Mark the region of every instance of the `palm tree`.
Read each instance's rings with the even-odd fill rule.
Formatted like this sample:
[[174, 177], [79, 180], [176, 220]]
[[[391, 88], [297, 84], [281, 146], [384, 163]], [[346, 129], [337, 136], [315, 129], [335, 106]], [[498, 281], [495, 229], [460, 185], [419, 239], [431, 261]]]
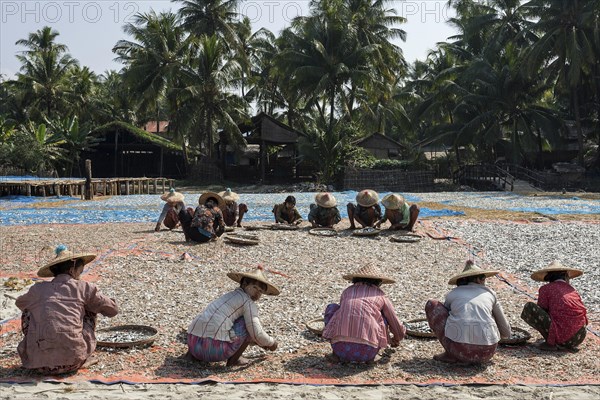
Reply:
[[108, 70], [99, 77], [99, 85], [98, 96], [100, 108], [99, 113], [99, 124], [102, 124], [114, 121], [121, 121], [137, 125], [136, 116], [134, 111], [135, 107], [134, 95], [131, 92], [130, 88], [125, 83], [122, 75], [113, 70]]
[[100, 106], [98, 99], [99, 79], [97, 75], [86, 66], [82, 68], [78, 66], [74, 66], [67, 72], [67, 78], [70, 83], [69, 87], [66, 93], [67, 100], [70, 105], [71, 114], [77, 116], [79, 120], [85, 123], [92, 123], [98, 113]]
[[283, 32], [282, 36], [286, 46], [277, 58], [278, 67], [290, 78], [293, 87], [304, 95], [308, 103], [317, 109], [329, 132], [333, 131], [336, 112], [336, 101], [345, 87], [353, 82], [366, 82], [373, 73], [370, 62], [372, 55], [378, 45], [361, 45], [347, 28], [347, 22], [339, 18], [344, 5], [339, 1], [330, 0], [319, 3], [312, 1], [313, 15], [306, 17], [298, 17], [293, 21], [292, 26]]
[[235, 23], [239, 20], [239, 15], [236, 11], [240, 0], [172, 0], [172, 2], [178, 3], [182, 3], [179, 13], [183, 21], [183, 27], [195, 37], [216, 35], [220, 39], [227, 50], [238, 47], [239, 40], [235, 28]]
[[192, 53], [192, 39], [186, 33], [180, 22], [178, 15], [168, 12], [157, 14], [153, 11], [145, 14], [136, 14], [132, 23], [127, 24], [124, 28], [125, 32], [132, 36], [135, 41], [120, 40], [112, 50], [118, 55], [118, 60], [122, 61], [126, 66], [123, 73], [124, 80], [130, 87], [133, 94], [139, 96], [138, 110], [154, 110], [157, 127], [160, 120], [161, 103], [165, 101], [170, 122], [169, 127], [179, 125], [176, 120], [178, 105], [177, 92], [181, 85], [183, 70], [188, 66]]
[[[232, 59], [225, 59], [226, 48], [214, 34], [210, 37], [202, 36], [198, 42], [198, 55], [191, 67], [186, 69], [186, 73], [182, 80], [184, 85], [179, 94], [181, 99], [179, 111], [188, 118], [181, 121], [181, 128], [185, 131], [190, 133], [190, 144], [198, 146], [211, 159], [219, 131], [223, 132], [229, 144], [238, 147], [246, 144], [237, 125], [237, 121], [248, 117], [245, 109], [247, 105], [242, 98], [227, 91], [231, 86], [231, 78], [239, 75], [240, 64]], [[193, 135], [192, 132], [200, 132], [200, 135]]]
[[579, 146], [578, 161], [583, 167], [584, 157], [584, 144], [580, 112], [580, 101], [578, 89], [582, 84], [590, 70], [600, 56], [595, 50], [593, 43], [598, 34], [597, 20], [599, 5], [599, 1], [563, 0], [531, 0], [523, 6], [527, 9], [530, 17], [537, 19], [534, 28], [535, 32], [539, 32], [539, 38], [533, 45], [527, 56], [530, 74], [537, 74], [542, 68], [546, 74], [556, 77], [558, 85], [567, 89], [570, 96], [570, 108], [575, 118]]
[[65, 80], [68, 70], [79, 63], [67, 53], [67, 46], [54, 42], [59, 33], [49, 27], [45, 27], [31, 34], [27, 39], [18, 40], [15, 44], [27, 47], [17, 58], [22, 64], [21, 68], [14, 85], [23, 91], [31, 95], [33, 103], [32, 105], [40, 108], [39, 112], [44, 112], [49, 117], [60, 108], [64, 100], [64, 94], [69, 86]]

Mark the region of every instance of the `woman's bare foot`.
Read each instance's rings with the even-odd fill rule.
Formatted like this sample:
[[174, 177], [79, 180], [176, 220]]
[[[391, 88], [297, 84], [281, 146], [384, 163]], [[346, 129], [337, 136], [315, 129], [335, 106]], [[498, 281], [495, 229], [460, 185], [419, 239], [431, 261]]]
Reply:
[[442, 352], [444, 353], [437, 354], [433, 356], [433, 358], [434, 360], [446, 363], [457, 363], [457, 361], [454, 357], [450, 356], [447, 352]]
[[558, 349], [558, 347], [556, 346], [550, 345], [545, 341], [536, 346], [538, 347], [538, 349], [545, 351], [557, 351]]
[[189, 349], [186, 354], [182, 356], [178, 357], [181, 359], [187, 361], [194, 361], [197, 359], [190, 353]]
[[249, 364], [250, 361], [246, 358], [244, 357], [240, 357], [236, 360], [228, 360], [226, 365], [229, 366], [243, 366]]
[[88, 368], [93, 365], [97, 364], [99, 362], [98, 358], [94, 355], [91, 355], [84, 363], [80, 368]]

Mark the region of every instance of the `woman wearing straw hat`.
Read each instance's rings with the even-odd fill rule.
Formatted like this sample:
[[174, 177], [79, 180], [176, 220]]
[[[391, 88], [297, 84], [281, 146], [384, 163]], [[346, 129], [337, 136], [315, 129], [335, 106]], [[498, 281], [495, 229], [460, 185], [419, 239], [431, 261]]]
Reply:
[[570, 285], [570, 279], [581, 276], [584, 271], [564, 266], [558, 261], [553, 261], [547, 267], [532, 273], [531, 278], [536, 281], [549, 282], [539, 289], [537, 304], [530, 302], [526, 303], [520, 317], [531, 326], [540, 332], [545, 340], [538, 348], [544, 350], [556, 350], [560, 347], [575, 350], [578, 345], [582, 343], [586, 335], [586, 327], [588, 323], [587, 311], [577, 290]]
[[333, 226], [341, 221], [341, 217], [337, 206], [337, 202], [335, 198], [331, 193], [325, 192], [315, 195], [315, 203], [309, 205], [310, 209], [308, 217], [308, 220], [311, 224], [313, 228], [322, 227], [329, 228], [333, 228]]
[[202, 194], [199, 198], [199, 205], [194, 212], [192, 217], [184, 210], [180, 211], [179, 216], [185, 236], [186, 240], [201, 243], [207, 242], [215, 239], [223, 234], [224, 230], [223, 214], [220, 207], [224, 205], [224, 200], [216, 193], [208, 191]]
[[448, 293], [444, 303], [433, 300], [429, 300], [426, 305], [425, 310], [429, 325], [444, 348], [444, 352], [434, 356], [434, 360], [450, 363], [481, 363], [489, 361], [495, 353], [500, 338], [509, 338], [511, 334], [511, 329], [494, 291], [485, 286], [486, 277], [495, 276], [499, 271], [482, 270], [470, 260], [466, 264], [463, 272], [451, 277], [448, 284], [458, 286]]
[[240, 196], [229, 188], [226, 189], [226, 190], [219, 193], [219, 196], [224, 200], [224, 204], [221, 210], [223, 214], [224, 220], [226, 226], [232, 226], [237, 225], [237, 227], [242, 227], [241, 223], [246, 212], [248, 212], [248, 208], [246, 204], [242, 203], [238, 205], [237, 202], [239, 200]]
[[357, 205], [350, 203], [347, 204], [348, 217], [350, 221], [350, 225], [349, 229], [356, 229], [355, 221], [360, 224], [362, 228], [369, 227], [373, 227], [382, 217], [381, 209], [379, 205], [379, 196], [374, 190], [366, 189], [359, 192], [356, 196]]
[[204, 311], [195, 317], [188, 328], [188, 352], [185, 357], [209, 362], [226, 361], [228, 366], [248, 364], [248, 360], [241, 356], [249, 344], [255, 343], [261, 347], [274, 352], [278, 345], [276, 340], [270, 336], [263, 330], [255, 302], [259, 300], [262, 294], [273, 295], [278, 295], [280, 292], [278, 288], [268, 281], [264, 275], [262, 266], [251, 272], [231, 272], [226, 275], [231, 279], [240, 283], [239, 287], [211, 302]]
[[31, 287], [27, 293], [17, 298], [16, 304], [22, 312], [22, 329], [24, 336], [17, 349], [24, 368], [35, 370], [47, 374], [59, 374], [73, 371], [93, 364], [98, 361], [92, 355], [96, 347], [95, 329], [96, 315], [100, 313], [108, 317], [117, 316], [118, 308], [114, 300], [102, 295], [94, 285], [79, 279], [85, 265], [95, 258], [96, 254], [74, 254], [62, 244], [55, 249], [56, 258], [38, 270], [38, 276], [45, 278], [53, 277], [54, 280], [37, 283]]
[[415, 204], [409, 206], [402, 195], [392, 193], [385, 196], [384, 197], [381, 202], [385, 206], [385, 211], [382, 218], [376, 223], [375, 227], [378, 228], [384, 223], [389, 220], [390, 224], [389, 230], [405, 230], [412, 231], [418, 217], [420, 211], [419, 207]]
[[172, 187], [169, 192], [164, 193], [160, 198], [166, 202], [158, 219], [155, 228], [156, 232], [160, 231], [162, 223], [170, 230], [175, 229], [180, 223], [179, 217], [178, 215], [182, 207], [185, 208], [183, 204], [184, 196], [183, 194], [175, 191]]
[[[380, 288], [381, 284], [390, 284], [396, 282], [382, 273], [375, 265], [365, 265], [354, 273], [343, 275], [344, 279], [354, 283], [344, 290], [341, 296], [340, 304], [329, 304], [324, 313], [325, 326], [322, 337], [330, 340], [334, 356], [344, 362], [373, 362], [380, 349], [387, 347], [388, 340], [392, 347], [397, 347], [407, 331], [397, 318], [393, 305]], [[393, 336], [388, 335], [391, 331]]]

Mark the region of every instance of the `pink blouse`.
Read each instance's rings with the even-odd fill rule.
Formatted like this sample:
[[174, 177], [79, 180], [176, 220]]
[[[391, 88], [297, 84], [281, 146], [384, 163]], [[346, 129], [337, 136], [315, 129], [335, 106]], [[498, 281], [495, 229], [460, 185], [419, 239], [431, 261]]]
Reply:
[[26, 335], [17, 348], [24, 367], [32, 369], [37, 368], [82, 364], [96, 348], [96, 339], [93, 331], [89, 332], [83, 328], [83, 319], [86, 312], [99, 313], [109, 317], [115, 316], [118, 312], [118, 308], [114, 300], [99, 293], [95, 285], [81, 280], [77, 280], [66, 274], [60, 274], [51, 281], [40, 282], [33, 285], [27, 293], [17, 298], [16, 303], [17, 307], [30, 315], [29, 326]]
[[341, 296], [340, 306], [324, 329], [322, 337], [330, 339], [332, 343], [341, 342], [347, 342], [367, 344], [374, 347], [383, 348], [387, 346], [388, 340], [384, 318], [387, 322], [390, 330], [397, 339], [404, 339], [406, 328], [401, 324], [396, 315], [392, 304], [385, 294], [378, 286], [362, 283], [356, 283], [344, 290]]

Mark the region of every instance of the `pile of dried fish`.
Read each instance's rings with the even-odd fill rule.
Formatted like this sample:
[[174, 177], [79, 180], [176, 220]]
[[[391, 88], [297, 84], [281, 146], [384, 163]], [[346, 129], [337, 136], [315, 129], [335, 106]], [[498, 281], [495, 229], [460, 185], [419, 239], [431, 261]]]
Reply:
[[131, 331], [101, 331], [97, 333], [97, 341], [100, 342], [123, 343], [130, 342], [134, 342], [149, 338], [154, 335], [150, 332], [136, 331], [129, 330]]
[[[403, 370], [404, 361], [428, 360], [441, 350], [438, 342], [417, 340], [403, 341], [392, 356], [394, 368], [377, 364], [372, 368], [352, 371], [350, 379], [347, 366], [332, 367], [321, 360], [332, 351], [327, 342], [307, 332], [305, 323], [322, 314], [328, 304], [339, 301], [341, 293], [349, 284], [341, 275], [354, 271], [366, 263], [373, 263], [398, 283], [382, 287], [402, 322], [421, 317], [427, 299], [443, 300], [449, 289], [448, 278], [461, 271], [467, 258], [474, 258], [483, 267], [510, 271], [535, 293], [538, 284], [528, 280], [532, 270], [542, 268], [555, 257], [586, 272], [571, 282], [583, 296], [594, 328], [599, 318], [600, 307], [597, 244], [600, 240], [598, 224], [559, 221], [545, 224], [502, 222], [484, 223], [467, 220], [435, 220], [416, 225], [417, 234], [424, 236], [418, 246], [402, 246], [383, 240], [368, 240], [368, 251], [349, 235], [342, 234], [331, 240], [297, 232], [260, 230], [260, 246], [231, 246], [221, 240], [195, 245], [185, 242], [180, 230], [153, 232], [154, 223], [117, 223], [93, 225], [39, 225], [20, 227], [0, 227], [0, 235], [5, 245], [0, 256], [0, 270], [4, 275], [35, 276], [38, 267], [53, 257], [35, 258], [41, 247], [63, 243], [76, 252], [93, 252], [99, 255], [81, 279], [93, 281], [103, 293], [117, 301], [121, 313], [112, 319], [98, 317], [98, 328], [119, 324], [133, 323], [154, 326], [161, 332], [153, 349], [126, 349], [132, 357], [117, 357], [111, 352], [99, 352], [99, 364], [91, 367], [93, 372], [113, 377], [123, 371], [142, 371], [151, 379], [156, 376], [205, 377], [215, 373], [224, 380], [242, 379], [238, 370], [215, 366], [187, 366], [171, 360], [187, 352], [187, 346], [181, 342], [180, 327], [185, 326], [213, 300], [240, 286], [226, 276], [229, 271], [250, 271], [262, 263], [266, 277], [281, 289], [280, 296], [262, 296], [258, 304], [262, 327], [279, 342], [279, 347], [273, 354], [256, 346], [246, 350], [248, 357], [267, 356], [269, 361], [251, 365], [243, 373], [277, 379], [288, 379], [311, 369], [323, 375], [358, 381], [391, 381], [401, 376], [429, 380], [464, 380], [464, 373], [427, 362], [412, 363]], [[540, 362], [539, 354], [527, 346], [509, 351], [498, 351], [493, 360], [493, 368], [476, 370], [478, 380], [495, 382], [517, 377], [551, 376], [558, 380], [577, 380], [597, 376], [598, 341], [586, 339], [579, 353], [560, 355], [565, 362]], [[520, 314], [524, 304], [532, 299], [494, 276], [485, 283], [495, 290], [511, 325], [521, 324]], [[13, 352], [0, 358], [0, 377], [9, 377], [19, 360], [16, 350], [21, 334], [0, 337], [0, 346]], [[440, 231], [461, 240], [432, 240], [427, 233], [440, 236]], [[335, 228], [340, 231], [350, 227], [346, 218]], [[184, 264], [179, 257], [185, 252], [191, 255]], [[444, 194], [442, 198], [451, 200], [455, 194]], [[337, 235], [336, 230], [326, 230], [327, 234]]]
[[433, 332], [429, 325], [427, 321], [423, 321], [407, 322], [404, 323], [407, 329], [411, 331], [426, 333], [433, 333]]

